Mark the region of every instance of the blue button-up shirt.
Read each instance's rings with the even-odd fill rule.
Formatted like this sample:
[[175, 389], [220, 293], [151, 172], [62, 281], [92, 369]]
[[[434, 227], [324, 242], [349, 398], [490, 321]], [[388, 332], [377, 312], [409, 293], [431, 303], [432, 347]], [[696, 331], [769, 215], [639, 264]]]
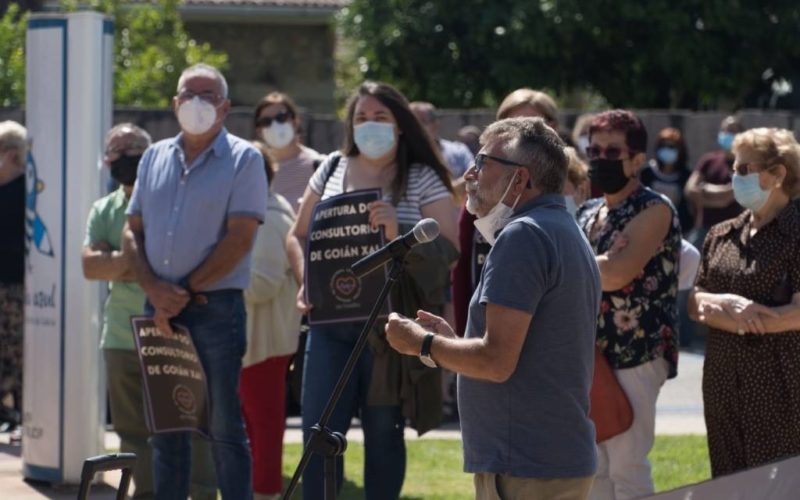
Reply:
[[[246, 141], [229, 133], [223, 128], [212, 144], [188, 166], [182, 148], [182, 135], [156, 143], [146, 150], [139, 165], [137, 181], [126, 214], [142, 216], [144, 230], [144, 243], [147, 259], [154, 273], [162, 279], [175, 283], [184, 279], [206, 259], [225, 234], [227, 218], [239, 216], [252, 217], [263, 223], [267, 201], [267, 181], [263, 158], [258, 150]], [[250, 253], [230, 273], [204, 291], [227, 289], [246, 289], [249, 283]]]

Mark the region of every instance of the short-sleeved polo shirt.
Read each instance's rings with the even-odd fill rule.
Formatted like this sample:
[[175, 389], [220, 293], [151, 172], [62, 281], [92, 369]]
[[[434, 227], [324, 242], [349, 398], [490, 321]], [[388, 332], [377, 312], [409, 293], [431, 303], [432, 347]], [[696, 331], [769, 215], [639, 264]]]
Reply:
[[[124, 349], [131, 350], [135, 349], [129, 316], [142, 314], [145, 301], [145, 294], [136, 282], [118, 280], [109, 283], [109, 294], [106, 301], [101, 340], [101, 347], [107, 349]], [[99, 242], [106, 242], [114, 250], [120, 250], [122, 233], [126, 218], [125, 212], [128, 204], [123, 188], [119, 189], [96, 201], [93, 205], [88, 218], [84, 246], [90, 246]]]
[[533, 316], [514, 373], [503, 384], [458, 376], [458, 398], [466, 473], [488, 472], [523, 477], [546, 478], [586, 477], [595, 473], [596, 463], [593, 425], [588, 416], [594, 354], [595, 324], [601, 296], [600, 275], [591, 247], [566, 208], [563, 196], [552, 194], [537, 197], [518, 210], [514, 218], [500, 233], [486, 260], [479, 283], [471, 300], [465, 338], [482, 338], [486, 330], [486, 306], [491, 303], [526, 312]]
[[[229, 133], [223, 128], [212, 144], [189, 165], [186, 164], [182, 146], [182, 135], [156, 143], [145, 152], [140, 163], [138, 176], [127, 214], [141, 216], [144, 227], [144, 245], [148, 261], [155, 274], [162, 279], [175, 283], [184, 279], [205, 260], [224, 236], [228, 217], [252, 217], [263, 223], [267, 201], [267, 179], [262, 155], [250, 143]], [[245, 289], [249, 283], [250, 253], [229, 274], [204, 290]]]

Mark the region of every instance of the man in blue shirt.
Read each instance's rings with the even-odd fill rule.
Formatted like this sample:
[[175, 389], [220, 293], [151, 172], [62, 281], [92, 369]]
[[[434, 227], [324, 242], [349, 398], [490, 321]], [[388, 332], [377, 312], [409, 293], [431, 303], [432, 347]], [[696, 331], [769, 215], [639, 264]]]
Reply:
[[466, 472], [474, 473], [477, 499], [583, 499], [588, 496], [596, 466], [594, 426], [589, 418], [589, 394], [593, 370], [595, 323], [601, 295], [600, 275], [590, 246], [567, 210], [562, 193], [568, 162], [561, 139], [540, 117], [501, 120], [488, 127], [481, 137], [482, 149], [465, 175], [468, 198], [467, 209], [479, 217], [475, 226], [492, 245], [471, 303], [465, 338], [458, 338], [443, 319], [420, 310], [416, 322], [391, 313], [386, 329], [388, 342], [401, 353], [418, 356], [428, 366], [440, 366], [459, 373], [458, 392]]
[[[199, 64], [186, 69], [181, 75], [173, 104], [182, 131], [177, 137], [160, 141], [146, 150], [139, 165], [138, 178], [127, 210], [128, 226], [125, 235], [125, 252], [131, 256], [134, 273], [148, 300], [146, 308], [162, 331], [171, 332], [170, 320], [188, 327], [207, 377], [210, 409], [209, 428], [219, 487], [224, 499], [252, 499], [251, 461], [238, 395], [241, 358], [245, 351], [245, 312], [242, 292], [249, 284], [250, 251], [258, 225], [262, 222], [266, 211], [267, 183], [262, 155], [246, 141], [228, 133], [223, 124], [230, 107], [225, 79], [215, 68]], [[153, 435], [155, 499], [185, 499], [188, 493], [190, 439], [188, 431]]]
[[[82, 265], [85, 279], [107, 281], [109, 294], [105, 304], [100, 345], [104, 353], [108, 401], [114, 428], [120, 439], [120, 451], [136, 453], [137, 457], [133, 472], [136, 499], [153, 498], [153, 464], [142, 391], [142, 375], [130, 321], [131, 315], [140, 315], [146, 297], [134, 278], [127, 257], [121, 251], [121, 243], [128, 205], [142, 154], [151, 143], [150, 135], [144, 130], [131, 123], [121, 123], [111, 128], [106, 137], [104, 164], [109, 168], [111, 177], [121, 185], [118, 189], [95, 202], [89, 214], [82, 256]], [[197, 500], [217, 500], [216, 480], [211, 457], [211, 446], [197, 434], [193, 438], [191, 468], [191, 496]]]

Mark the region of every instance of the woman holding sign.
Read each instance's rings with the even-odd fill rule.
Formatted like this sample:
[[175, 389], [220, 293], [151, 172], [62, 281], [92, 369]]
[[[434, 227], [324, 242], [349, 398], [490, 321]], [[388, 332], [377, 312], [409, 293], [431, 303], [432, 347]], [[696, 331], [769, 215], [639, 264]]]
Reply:
[[[402, 94], [388, 84], [368, 82], [362, 84], [348, 104], [345, 141], [341, 153], [332, 153], [314, 173], [303, 196], [297, 220], [287, 239], [287, 247], [299, 289], [298, 308], [310, 314], [311, 331], [307, 342], [302, 400], [304, 434], [307, 440], [310, 427], [317, 422], [364, 325], [366, 314], [385, 280], [379, 271], [360, 279], [346, 272], [348, 266], [386, 241], [394, 239], [427, 216], [439, 221], [442, 236], [434, 243], [418, 246], [406, 257], [407, 269], [391, 297], [392, 310], [414, 317], [418, 307], [442, 307], [449, 282], [449, 266], [457, 257], [456, 227], [452, 217], [452, 190], [446, 166]], [[328, 426], [334, 431], [346, 432], [355, 413], [361, 420], [365, 443], [365, 493], [367, 499], [390, 499], [399, 497], [405, 472], [405, 449], [403, 431], [406, 417], [422, 432], [439, 423], [441, 404], [440, 398], [422, 408], [414, 408], [403, 395], [420, 387], [409, 387], [408, 380], [425, 381], [433, 388], [431, 395], [440, 397], [439, 373], [390, 356], [380, 323], [370, 337], [370, 348], [363, 353]], [[323, 498], [323, 460], [313, 455], [303, 478], [304, 499]], [[434, 411], [436, 415], [421, 415], [412, 410]], [[305, 255], [307, 237], [310, 255]], [[343, 477], [340, 461], [338, 480]]]

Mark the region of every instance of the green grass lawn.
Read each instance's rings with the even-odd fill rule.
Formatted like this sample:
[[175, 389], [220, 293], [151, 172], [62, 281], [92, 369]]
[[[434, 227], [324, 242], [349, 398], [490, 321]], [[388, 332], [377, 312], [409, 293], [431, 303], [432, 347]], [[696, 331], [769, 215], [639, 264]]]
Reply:
[[[462, 472], [462, 457], [460, 440], [418, 440], [407, 442], [408, 455], [406, 476], [402, 495], [402, 499], [454, 499], [473, 498], [472, 476]], [[658, 436], [650, 457], [657, 492], [709, 479], [710, 473], [705, 436]], [[350, 442], [346, 453], [345, 468], [346, 482], [339, 499], [363, 499], [363, 473], [364, 451], [362, 444]], [[285, 446], [283, 469], [284, 478], [287, 485], [303, 451], [300, 444], [293, 444]], [[294, 498], [301, 498], [298, 493]]]

